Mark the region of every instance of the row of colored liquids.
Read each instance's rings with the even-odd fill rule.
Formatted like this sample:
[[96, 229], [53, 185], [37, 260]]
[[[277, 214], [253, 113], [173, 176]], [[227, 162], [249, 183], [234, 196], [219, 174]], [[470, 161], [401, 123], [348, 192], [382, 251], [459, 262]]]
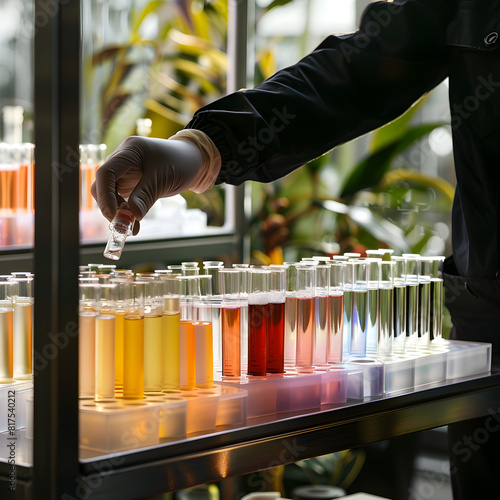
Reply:
[[307, 373], [355, 358], [378, 357], [425, 352], [442, 337], [442, 309], [443, 287], [437, 271], [443, 257], [424, 257], [412, 254], [391, 257], [388, 251], [368, 251], [369, 257], [347, 254], [333, 258], [319, 257], [281, 265], [260, 267], [238, 264], [226, 269], [221, 262], [204, 262], [200, 270], [198, 262], [187, 262], [151, 273], [135, 273], [112, 266], [90, 265], [80, 270], [80, 396], [110, 399], [114, 397], [141, 398], [146, 393], [209, 388], [218, 374], [224, 377], [257, 376], [288, 371]]
[[30, 273], [16, 272], [9, 275], [0, 275], [0, 384], [7, 384], [12, 383], [16, 380], [31, 380], [33, 372], [33, 306], [34, 302], [33, 293], [34, 275]]
[[[34, 144], [28, 143], [14, 143], [0, 142], [0, 247], [11, 246], [33, 246], [34, 230], [34, 154]], [[83, 144], [73, 160], [77, 165], [80, 161], [80, 211], [82, 215], [82, 236], [92, 237], [94, 231], [90, 222], [103, 219], [91, 194], [91, 186], [95, 177], [95, 172], [105, 159], [106, 145]]]

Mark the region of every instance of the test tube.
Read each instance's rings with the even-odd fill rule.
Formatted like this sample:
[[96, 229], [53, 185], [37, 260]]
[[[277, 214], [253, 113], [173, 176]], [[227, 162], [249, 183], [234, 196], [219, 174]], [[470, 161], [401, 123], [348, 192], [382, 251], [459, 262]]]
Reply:
[[19, 195], [19, 163], [15, 161], [14, 146], [6, 143], [0, 143], [0, 216], [13, 216], [17, 212], [17, 208]]
[[371, 356], [377, 356], [378, 352], [379, 336], [380, 332], [379, 329], [380, 295], [379, 291], [380, 281], [380, 266], [381, 258], [370, 257], [363, 261], [367, 263], [368, 283], [368, 292], [367, 296], [368, 306], [368, 312], [366, 336], [366, 355]]
[[119, 260], [125, 244], [127, 237], [131, 235], [135, 220], [135, 218], [130, 210], [128, 210], [126, 204], [122, 204], [111, 222], [109, 226], [110, 234], [108, 241], [103, 254], [106, 258], [114, 260]]
[[445, 260], [445, 256], [432, 256], [431, 278], [431, 310], [430, 339], [433, 344], [441, 342], [443, 338], [442, 335], [443, 309], [443, 281], [439, 267], [441, 263]]
[[351, 341], [351, 358], [362, 358], [366, 356], [366, 348], [369, 311], [369, 289], [372, 295], [376, 293], [376, 289], [369, 288], [369, 272], [370, 262], [359, 260], [349, 261], [353, 268], [353, 272], [354, 280], [352, 292], [352, 308]]
[[112, 274], [114, 275], [116, 269], [116, 265], [111, 265], [113, 264], [107, 265], [108, 264], [103, 264], [99, 266], [98, 271], [99, 274]]
[[99, 291], [99, 284], [93, 278], [79, 279], [79, 325], [78, 329], [79, 349], [79, 398], [95, 398], [95, 340], [96, 318], [98, 313]]
[[100, 296], [98, 314], [96, 318], [95, 343], [95, 400], [113, 400], [115, 395], [115, 342], [116, 320], [115, 312], [117, 293], [117, 284], [105, 284], [99, 286], [99, 292]]
[[285, 327], [284, 350], [284, 361], [285, 367], [290, 369], [295, 367], [296, 361], [297, 337], [297, 300], [296, 296], [297, 276], [297, 263], [293, 262], [285, 262], [284, 264], [287, 270], [287, 287], [285, 301]]
[[17, 292], [18, 283], [6, 277], [0, 277], [0, 384], [13, 383], [13, 333], [14, 329], [13, 320], [13, 299]]
[[133, 276], [127, 275], [123, 278], [114, 278], [110, 281], [116, 285], [116, 298], [114, 314], [115, 316], [115, 392], [123, 392], [124, 362], [124, 335], [125, 315], [133, 301], [133, 287], [132, 280]]
[[221, 318], [222, 342], [222, 376], [227, 377], [239, 377], [241, 374], [241, 303], [240, 296], [242, 271], [234, 269], [220, 269], [222, 299]]
[[96, 203], [91, 194], [91, 186], [95, 178], [96, 171], [105, 159], [107, 146], [104, 144], [82, 144], [79, 146], [80, 156], [80, 210], [91, 210], [96, 208]]
[[329, 265], [322, 264], [314, 266], [315, 278], [315, 296], [314, 300], [315, 324], [313, 363], [315, 367], [326, 367], [328, 364], [328, 345], [330, 334], [329, 330], [330, 326], [330, 311], [329, 284], [330, 270]]
[[433, 265], [434, 261], [430, 258], [421, 256], [417, 259], [418, 263], [419, 303], [418, 332], [418, 348], [424, 350], [428, 349], [430, 345], [431, 317], [431, 285]]
[[330, 275], [329, 284], [330, 317], [328, 351], [328, 363], [338, 363], [342, 362], [343, 348], [343, 337], [344, 293], [344, 275], [345, 263], [332, 261], [329, 265], [329, 271]]
[[180, 320], [181, 316], [180, 311], [181, 281], [178, 279], [181, 275], [170, 274], [161, 276], [164, 288], [164, 296], [163, 330], [164, 334], [162, 357], [163, 361], [163, 376], [162, 387], [164, 391], [178, 391], [180, 388]]
[[406, 334], [405, 351], [414, 351], [417, 349], [418, 333], [419, 304], [419, 284], [417, 260], [419, 256], [418, 254], [402, 254], [406, 262]]
[[199, 274], [199, 266], [198, 262], [192, 261], [194, 262], [183, 262], [181, 263], [182, 269], [182, 274], [186, 276], [195, 276]]
[[266, 375], [267, 365], [267, 357], [266, 318], [267, 311], [265, 306], [268, 304], [269, 276], [270, 272], [268, 270], [252, 268], [249, 273], [248, 322], [249, 327], [248, 338], [248, 375], [260, 376]]
[[163, 296], [163, 281], [151, 279], [145, 282], [144, 319], [144, 393], [161, 392], [163, 388], [163, 325], [164, 327], [163, 316], [164, 299]]
[[241, 329], [241, 369], [242, 373], [246, 373], [248, 364], [248, 303], [249, 281], [249, 264], [241, 264], [237, 263], [232, 265], [232, 267], [238, 270], [241, 276], [241, 287], [240, 291], [241, 309], [240, 321]]
[[28, 380], [32, 378], [33, 374], [32, 366], [33, 354], [33, 306], [34, 302], [33, 293], [33, 274], [19, 274], [12, 278], [18, 283], [17, 293], [14, 297], [13, 304], [13, 323], [14, 327], [13, 348], [13, 371], [15, 379], [24, 380]]
[[196, 390], [196, 363], [194, 317], [194, 302], [200, 296], [199, 283], [199, 277], [195, 276], [180, 276], [182, 290], [181, 301], [180, 336], [180, 389], [184, 391]]
[[266, 311], [266, 336], [267, 340], [266, 353], [266, 369], [267, 373], [284, 373], [284, 317], [286, 290], [286, 276], [285, 269], [270, 268], [269, 283], [268, 303], [265, 307]]
[[133, 299], [127, 306], [124, 317], [124, 343], [123, 348], [124, 352], [123, 397], [126, 399], [142, 399], [144, 396], [144, 308], [145, 288], [146, 282], [141, 282], [135, 281], [129, 283], [133, 291]]
[[394, 256], [392, 258], [392, 262], [394, 262], [393, 275], [393, 279], [394, 287], [393, 291], [394, 297], [394, 309], [393, 352], [396, 354], [401, 354], [405, 352], [406, 334], [407, 323], [406, 316], [407, 299], [406, 276], [406, 260], [404, 257]]
[[211, 317], [212, 324], [213, 344], [214, 370], [220, 372], [222, 369], [222, 337], [220, 315], [221, 317], [221, 296], [219, 272], [223, 267], [223, 262], [219, 261], [204, 261], [203, 263], [204, 275], [211, 276], [211, 286], [212, 288], [211, 292], [212, 318]]
[[378, 332], [379, 330], [377, 356], [380, 357], [387, 357], [391, 355], [393, 350], [394, 328], [394, 274], [395, 262], [391, 261], [382, 261], [378, 263], [380, 270], [379, 295]]
[[305, 373], [313, 371], [313, 363], [315, 328], [314, 298], [315, 296], [315, 275], [314, 266], [299, 265], [296, 269], [296, 291], [295, 298], [296, 302], [297, 320], [296, 364], [296, 371]]
[[14, 146], [19, 165], [19, 191], [17, 213], [32, 213], [34, 208], [33, 201], [33, 191], [34, 187], [32, 182], [33, 178], [34, 144], [28, 143], [22, 143]]
[[199, 275], [196, 280], [199, 284], [199, 296], [196, 300], [194, 328], [195, 342], [195, 362], [196, 384], [196, 388], [213, 388], [213, 382], [214, 364], [213, 359], [213, 330], [212, 326], [213, 308], [216, 307], [220, 309], [220, 298], [215, 298], [216, 303], [214, 305], [214, 299], [212, 295], [212, 276], [208, 275]]

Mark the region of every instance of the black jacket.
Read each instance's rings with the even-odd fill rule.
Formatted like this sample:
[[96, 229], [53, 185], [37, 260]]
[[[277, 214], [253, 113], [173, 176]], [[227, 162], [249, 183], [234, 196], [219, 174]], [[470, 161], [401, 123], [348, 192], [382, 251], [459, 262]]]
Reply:
[[463, 277], [480, 278], [470, 290], [500, 310], [500, 229], [499, 225], [500, 207], [500, 0], [401, 0], [393, 2], [375, 2], [366, 9], [358, 31], [350, 35], [328, 37], [310, 54], [294, 65], [279, 72], [254, 89], [237, 92], [222, 98], [198, 111], [187, 127], [201, 129], [212, 138], [222, 155], [223, 165], [218, 181], [237, 185], [248, 179], [266, 182], [279, 178], [336, 146], [383, 125], [399, 116], [417, 100], [449, 76], [449, 93], [457, 184], [452, 217], [452, 240], [456, 272]]

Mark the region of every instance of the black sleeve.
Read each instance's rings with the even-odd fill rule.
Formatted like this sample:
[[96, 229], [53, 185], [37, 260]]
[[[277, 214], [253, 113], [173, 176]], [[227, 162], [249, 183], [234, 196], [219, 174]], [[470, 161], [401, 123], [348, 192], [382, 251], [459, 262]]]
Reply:
[[201, 130], [211, 137], [222, 155], [222, 168], [217, 181], [235, 184], [248, 180], [267, 182], [281, 177], [338, 145], [364, 134], [385, 124], [399, 116], [417, 100], [446, 77], [448, 52], [445, 43], [446, 26], [455, 10], [455, 0], [402, 0], [394, 2], [374, 2], [364, 12], [359, 30], [353, 34], [328, 37], [310, 54], [294, 65], [278, 72], [254, 89], [236, 92], [217, 100], [197, 111], [187, 127]]

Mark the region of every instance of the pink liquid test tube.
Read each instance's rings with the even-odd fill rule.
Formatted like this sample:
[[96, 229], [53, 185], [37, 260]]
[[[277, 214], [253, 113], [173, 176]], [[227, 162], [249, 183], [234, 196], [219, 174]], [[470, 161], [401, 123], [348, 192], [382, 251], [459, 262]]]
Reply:
[[330, 304], [329, 329], [328, 356], [328, 363], [338, 363], [342, 362], [343, 352], [343, 332], [344, 300], [343, 290], [344, 284], [344, 275], [345, 263], [333, 261], [329, 265], [329, 274], [330, 274], [328, 295]]
[[315, 308], [315, 331], [314, 344], [313, 363], [315, 367], [326, 367], [328, 364], [328, 346], [330, 334], [330, 303], [328, 285], [329, 287], [329, 272], [330, 270], [328, 265], [321, 264], [314, 266], [315, 278]]
[[296, 356], [296, 368], [298, 372], [313, 372], [313, 357], [314, 351], [315, 329], [314, 299], [315, 293], [315, 275], [314, 266], [297, 266], [297, 284], [296, 288], [297, 312], [297, 333]]

